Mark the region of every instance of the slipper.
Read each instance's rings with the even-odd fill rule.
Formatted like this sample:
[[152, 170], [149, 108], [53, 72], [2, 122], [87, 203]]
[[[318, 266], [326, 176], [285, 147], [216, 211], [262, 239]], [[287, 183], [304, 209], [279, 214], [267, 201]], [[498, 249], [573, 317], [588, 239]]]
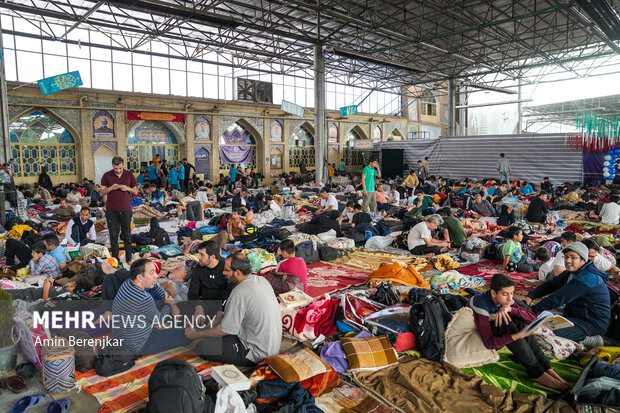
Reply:
[[46, 398], [46, 394], [39, 394], [37, 395], [26, 396], [20, 399], [14, 404], [12, 409], [11, 409], [10, 413], [22, 413], [39, 404]]
[[62, 399], [54, 401], [49, 404], [46, 409], [46, 413], [64, 413], [68, 411], [70, 406], [70, 400], [66, 399]]
[[14, 393], [19, 393], [25, 390], [27, 386], [26, 385], [25, 381], [22, 377], [18, 376], [11, 376], [0, 380], [0, 388], [6, 388], [10, 390]]

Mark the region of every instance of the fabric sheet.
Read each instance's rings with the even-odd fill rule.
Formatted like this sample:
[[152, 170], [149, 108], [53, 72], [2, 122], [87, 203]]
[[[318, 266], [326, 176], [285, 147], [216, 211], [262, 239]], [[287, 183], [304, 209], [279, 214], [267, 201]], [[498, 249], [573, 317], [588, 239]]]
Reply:
[[356, 269], [348, 268], [338, 265], [329, 264], [324, 262], [318, 262], [308, 266], [307, 284], [308, 288], [308, 295], [315, 297], [338, 290], [346, 288], [351, 286], [365, 283], [368, 276], [367, 272]]
[[174, 358], [186, 360], [195, 367], [200, 375], [210, 374], [212, 367], [219, 364], [206, 361], [195, 355], [191, 355], [192, 350], [187, 347], [180, 347], [137, 359], [134, 367], [127, 371], [114, 376], [106, 377], [99, 376], [93, 369], [86, 373], [75, 372], [76, 383], [89, 395], [94, 396], [101, 405], [98, 413], [127, 412], [146, 403], [148, 399], [148, 380], [156, 364], [163, 360]]
[[549, 413], [570, 413], [575, 411], [564, 401], [553, 401], [539, 395], [511, 392], [486, 383], [482, 378], [461, 371], [449, 365], [423, 359], [414, 359], [405, 355], [397, 365], [388, 367], [375, 372], [361, 372], [356, 374], [356, 381], [374, 393], [406, 412], [427, 413], [443, 412], [445, 413], [482, 412]]
[[391, 413], [396, 411], [366, 394], [365, 392], [358, 388], [344, 383], [343, 385], [334, 389], [330, 392], [315, 399], [316, 405], [325, 413]]
[[506, 273], [517, 283], [515, 287], [515, 294], [519, 294], [519, 291], [524, 291], [528, 292], [533, 290], [536, 287], [526, 281], [527, 280], [538, 280], [537, 272], [531, 274], [515, 272], [506, 272], [502, 270], [501, 261], [497, 260], [486, 260], [478, 263], [462, 267], [458, 270], [461, 274], [478, 277], [482, 277], [488, 284], [494, 274], [500, 272]]

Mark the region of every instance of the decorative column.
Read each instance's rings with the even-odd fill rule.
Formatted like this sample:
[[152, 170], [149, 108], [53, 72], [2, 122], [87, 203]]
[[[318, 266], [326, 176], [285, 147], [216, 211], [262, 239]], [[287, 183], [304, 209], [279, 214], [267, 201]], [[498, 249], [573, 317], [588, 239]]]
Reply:
[[321, 43], [316, 43], [314, 50], [314, 55], [315, 59], [314, 66], [315, 112], [315, 142], [316, 174], [316, 184], [323, 185], [323, 176], [326, 172], [324, 163], [326, 150], [325, 117], [325, 80], [323, 47]]

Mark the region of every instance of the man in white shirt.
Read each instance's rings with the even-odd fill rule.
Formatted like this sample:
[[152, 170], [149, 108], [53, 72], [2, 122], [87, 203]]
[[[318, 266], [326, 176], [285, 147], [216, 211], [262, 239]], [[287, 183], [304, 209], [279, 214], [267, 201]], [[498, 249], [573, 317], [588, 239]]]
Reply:
[[592, 261], [596, 268], [602, 271], [610, 273], [612, 277], [617, 280], [620, 270], [601, 254], [600, 253], [600, 247], [595, 240], [587, 238], [581, 241], [588, 249], [588, 258]]
[[[559, 251], [556, 255], [553, 261], [553, 272], [555, 277], [560, 274], [566, 270], [565, 265], [564, 259], [564, 255], [563, 251]], [[561, 247], [565, 248], [572, 243], [577, 241], [575, 233], [571, 231], [566, 231], [561, 234]]]
[[414, 226], [411, 230], [408, 237], [408, 248], [412, 255], [440, 254], [448, 250], [450, 242], [433, 239], [432, 236], [431, 231], [436, 229], [443, 223], [443, 219], [438, 214], [432, 214], [427, 217], [427, 221], [424, 221]]
[[75, 217], [67, 222], [68, 223], [63, 244], [68, 244], [75, 245], [83, 242], [85, 239], [96, 240], [96, 235], [94, 223], [90, 219], [90, 212], [88, 207], [83, 207], [80, 212], [79, 216]]
[[321, 203], [319, 209], [316, 211], [315, 216], [321, 213], [330, 211], [334, 210], [338, 210], [338, 202], [336, 198], [333, 194], [329, 194], [325, 189], [322, 189], [319, 194], [319, 196], [321, 199]]
[[620, 201], [620, 197], [617, 195], [611, 195], [609, 203], [603, 205], [600, 215], [600, 219], [601, 223], [608, 225], [618, 225], [620, 221], [620, 205], [618, 205], [618, 201]]
[[389, 204], [394, 205], [398, 205], [400, 200], [400, 193], [397, 191], [395, 186], [390, 186], [390, 191], [386, 194], [386, 198]]

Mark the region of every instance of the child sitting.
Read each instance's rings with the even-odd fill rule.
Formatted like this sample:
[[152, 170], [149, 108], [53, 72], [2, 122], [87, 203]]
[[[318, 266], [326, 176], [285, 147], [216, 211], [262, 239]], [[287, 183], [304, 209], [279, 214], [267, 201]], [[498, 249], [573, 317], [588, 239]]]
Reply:
[[550, 259], [550, 254], [548, 249], [544, 247], [540, 247], [535, 251], [536, 259], [542, 263], [538, 273], [538, 279], [541, 281], [546, 281], [554, 276], [553, 267], [553, 260]]
[[513, 354], [513, 360], [524, 366], [530, 378], [535, 381], [553, 389], [564, 391], [569, 388], [569, 384], [554, 372], [533, 335], [539, 330], [540, 326], [527, 334], [523, 329], [536, 318], [534, 314], [525, 310], [513, 301], [513, 296], [515, 283], [508, 275], [499, 273], [493, 276], [490, 283], [490, 290], [472, 297], [468, 305], [473, 311], [476, 327], [486, 348], [496, 350], [506, 346]]
[[512, 272], [516, 271], [524, 273], [531, 273], [539, 269], [539, 265], [536, 263], [529, 263], [527, 257], [522, 251], [521, 242], [523, 239], [523, 233], [521, 229], [515, 226], [513, 226], [507, 229], [507, 236], [508, 240], [501, 251], [504, 258], [502, 267], [505, 271]]
[[60, 270], [59, 265], [55, 258], [50, 254], [46, 254], [47, 250], [42, 241], [37, 243], [32, 246], [32, 258], [29, 265], [30, 273], [27, 278], [39, 277], [57, 279], [60, 275]]

